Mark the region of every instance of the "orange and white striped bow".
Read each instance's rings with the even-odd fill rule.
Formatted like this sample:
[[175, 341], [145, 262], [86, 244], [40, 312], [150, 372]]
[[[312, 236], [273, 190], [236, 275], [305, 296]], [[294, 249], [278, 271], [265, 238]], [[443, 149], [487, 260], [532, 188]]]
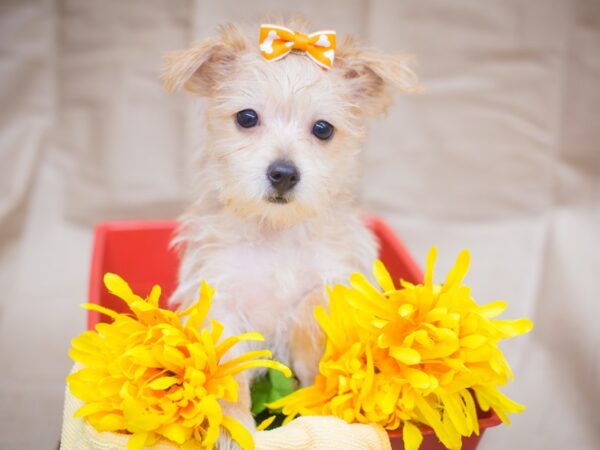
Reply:
[[320, 31], [306, 35], [302, 33], [293, 31], [285, 27], [268, 24], [262, 24], [260, 28], [259, 42], [261, 54], [269, 61], [274, 61], [283, 58], [292, 51], [305, 52], [308, 57], [321, 67], [328, 69], [332, 66], [335, 54], [336, 44], [336, 35], [335, 31]]

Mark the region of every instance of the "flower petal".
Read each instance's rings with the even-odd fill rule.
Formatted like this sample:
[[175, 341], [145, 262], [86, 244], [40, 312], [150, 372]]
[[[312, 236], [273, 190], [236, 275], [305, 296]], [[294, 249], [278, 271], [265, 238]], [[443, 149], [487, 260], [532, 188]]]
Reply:
[[229, 433], [234, 441], [238, 443], [242, 449], [247, 450], [254, 450], [254, 440], [251, 433], [240, 423], [231, 417], [227, 416], [224, 416], [221, 424]]
[[507, 306], [506, 302], [502, 301], [496, 301], [489, 303], [478, 308], [478, 313], [482, 315], [483, 317], [488, 318], [493, 318], [504, 312]]
[[437, 256], [437, 248], [434, 246], [430, 248], [427, 258], [426, 265], [426, 270], [424, 278], [424, 285], [430, 288], [433, 284], [434, 267]]
[[148, 433], [134, 433], [130, 438], [128, 441], [127, 446], [127, 450], [142, 450], [145, 446], [148, 437]]
[[423, 440], [422, 434], [418, 427], [411, 422], [405, 422], [403, 428], [402, 432], [404, 445], [405, 450], [418, 450]]
[[105, 273], [103, 280], [105, 285], [109, 292], [123, 300], [129, 305], [135, 300], [141, 300], [141, 298], [133, 293], [128, 283], [124, 281], [121, 277], [113, 273]]
[[411, 348], [401, 347], [390, 347], [390, 355], [398, 361], [404, 364], [411, 365], [419, 364], [421, 361], [421, 356], [419, 352]]
[[273, 415], [269, 417], [261, 422], [257, 427], [257, 431], [263, 431], [265, 430], [273, 423], [277, 416]]
[[395, 291], [395, 286], [393, 281], [388, 271], [382, 261], [378, 259], [374, 263], [373, 274], [384, 292], [391, 291]]
[[110, 309], [97, 304], [89, 303], [83, 303], [85, 304], [81, 304], [81, 307], [88, 310], [95, 311], [99, 312], [110, 317], [114, 319], [120, 315], [114, 311]]
[[165, 390], [177, 383], [180, 382], [174, 377], [162, 377], [156, 379], [148, 384], [148, 387], [154, 390]]

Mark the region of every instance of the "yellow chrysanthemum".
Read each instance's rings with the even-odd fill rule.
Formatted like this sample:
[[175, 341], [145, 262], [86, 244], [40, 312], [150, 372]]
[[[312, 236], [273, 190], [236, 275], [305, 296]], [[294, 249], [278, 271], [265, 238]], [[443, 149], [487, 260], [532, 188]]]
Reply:
[[434, 247], [429, 253], [424, 284], [420, 285], [402, 282], [402, 288], [398, 290], [381, 261], [375, 262], [374, 273], [381, 290], [371, 285], [363, 275], [356, 273], [350, 277], [350, 287], [337, 285], [330, 289], [329, 315], [322, 306], [316, 308], [315, 315], [327, 338], [326, 350], [320, 362], [318, 374], [313, 385], [302, 389], [270, 405], [271, 408], [282, 408], [289, 420], [297, 415], [334, 415], [349, 422], [376, 423], [390, 430], [402, 427], [406, 450], [418, 449], [423, 438], [418, 425], [429, 425], [446, 448], [457, 449], [461, 448], [461, 437], [479, 433], [476, 404], [485, 412], [491, 407], [504, 422], [508, 422], [507, 414], [523, 411], [523, 407], [500, 393], [497, 387], [512, 379], [512, 373], [497, 344], [500, 340], [529, 332], [533, 325], [526, 319], [510, 321], [490, 320], [505, 309], [506, 303], [497, 301], [481, 307], [471, 297], [469, 288], [461, 284], [469, 266], [469, 253], [463, 250], [442, 286], [433, 284], [433, 267], [437, 252]]
[[186, 450], [212, 448], [217, 440], [222, 426], [245, 449], [253, 448], [253, 440], [249, 431], [231, 417], [224, 416], [218, 400], [237, 402], [238, 385], [233, 376], [245, 370], [258, 367], [272, 368], [291, 376], [289, 369], [280, 363], [270, 360], [271, 354], [268, 350], [251, 351], [224, 363], [220, 361], [228, 350], [241, 341], [263, 341], [262, 335], [253, 332], [221, 339], [223, 325], [213, 320], [211, 329], [201, 327], [210, 308], [214, 291], [206, 282], [202, 283], [198, 302], [184, 312], [179, 313], [159, 308], [160, 287], [155, 285], [146, 300], [134, 294], [126, 282], [115, 274], [105, 274], [104, 281], [109, 291], [126, 302], [133, 314], [120, 314], [96, 304], [83, 304], [86, 309], [98, 311], [115, 319], [109, 324], [98, 324], [94, 331], [86, 331], [73, 340], [69, 355], [84, 368], [68, 376], [69, 387], [74, 396], [85, 403], [76, 413], [76, 417], [83, 417], [99, 431], [131, 433], [127, 448], [131, 450], [139, 449], [165, 438]]

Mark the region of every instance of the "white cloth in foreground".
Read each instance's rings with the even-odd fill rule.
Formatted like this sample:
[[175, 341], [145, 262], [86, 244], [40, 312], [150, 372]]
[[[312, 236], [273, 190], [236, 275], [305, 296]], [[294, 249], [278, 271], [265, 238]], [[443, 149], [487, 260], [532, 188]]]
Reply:
[[[326, 416], [322, 417], [299, 417], [283, 427], [268, 431], [260, 431], [255, 434], [255, 440], [256, 450], [389, 450], [391, 446], [385, 430], [381, 426], [362, 424], [349, 424], [338, 418]], [[61, 450], [122, 450], [126, 448], [129, 435], [106, 432], [99, 432], [83, 419], [74, 417], [74, 413], [82, 406], [82, 402], [73, 396], [67, 387], [65, 394], [65, 401], [61, 442]], [[177, 450], [177, 445], [162, 441], [150, 448], [153, 450]]]

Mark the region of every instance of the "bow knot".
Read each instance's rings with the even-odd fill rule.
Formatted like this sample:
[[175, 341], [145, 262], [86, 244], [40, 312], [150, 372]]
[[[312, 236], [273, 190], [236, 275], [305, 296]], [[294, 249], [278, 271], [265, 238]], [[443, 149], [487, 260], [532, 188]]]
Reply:
[[307, 35], [297, 32], [296, 32], [294, 36], [294, 44], [292, 48], [301, 51], [307, 51], [309, 43], [309, 40]]
[[300, 52], [305, 52], [308, 57], [321, 67], [328, 69], [332, 66], [335, 54], [336, 44], [336, 35], [335, 31], [320, 31], [306, 35], [278, 25], [263, 24], [260, 29], [259, 44], [261, 53], [268, 61], [274, 61], [282, 58], [286, 56], [293, 50]]

